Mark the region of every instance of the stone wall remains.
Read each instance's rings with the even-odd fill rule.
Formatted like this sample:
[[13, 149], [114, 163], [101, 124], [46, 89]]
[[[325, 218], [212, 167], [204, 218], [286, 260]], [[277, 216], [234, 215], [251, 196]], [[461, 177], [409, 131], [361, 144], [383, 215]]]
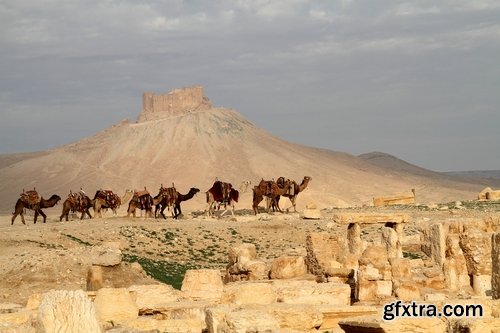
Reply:
[[181, 115], [190, 112], [209, 109], [212, 107], [210, 100], [204, 96], [204, 90], [202, 86], [192, 86], [190, 87], [175, 89], [165, 94], [157, 95], [151, 92], [143, 92], [143, 108], [138, 118], [138, 122], [142, 122]]

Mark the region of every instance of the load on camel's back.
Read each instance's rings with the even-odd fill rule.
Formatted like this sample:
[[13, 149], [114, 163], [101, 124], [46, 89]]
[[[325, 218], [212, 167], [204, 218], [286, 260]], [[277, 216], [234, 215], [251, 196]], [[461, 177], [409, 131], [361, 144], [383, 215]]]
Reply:
[[131, 214], [136, 218], [136, 209], [145, 210], [145, 217], [152, 217], [152, 208], [154, 204], [153, 198], [149, 193], [145, 187], [143, 191], [134, 191], [133, 196], [129, 203], [127, 211], [127, 218]]
[[219, 210], [221, 205], [224, 205], [225, 210], [219, 215], [223, 216], [228, 210], [227, 206], [230, 206], [232, 215], [234, 216], [234, 202], [238, 202], [239, 196], [239, 192], [233, 188], [231, 183], [222, 182], [218, 180], [216, 180], [211, 188], [206, 192], [207, 200], [207, 207], [205, 210], [208, 216], [213, 216], [216, 204]]
[[37, 219], [40, 214], [43, 218], [43, 222], [46, 223], [46, 214], [40, 209], [45, 208], [49, 208], [55, 206], [61, 199], [61, 197], [55, 194], [54, 194], [47, 200], [40, 196], [36, 190], [37, 189], [26, 191], [25, 192], [23, 188], [23, 193], [21, 193], [19, 198], [16, 202], [12, 218], [11, 219], [11, 225], [13, 224], [17, 216], [20, 215], [23, 224], [25, 224], [24, 213], [24, 209], [29, 209], [34, 211], [34, 223], [36, 224]]
[[81, 188], [80, 191], [75, 193], [70, 190], [70, 192], [67, 198], [63, 203], [63, 207], [62, 212], [60, 216], [60, 222], [64, 217], [66, 221], [68, 221], [70, 212], [74, 213], [78, 212], [82, 213], [80, 219], [82, 220], [86, 213], [90, 219], [92, 217], [89, 210], [93, 205], [93, 201], [85, 193]]

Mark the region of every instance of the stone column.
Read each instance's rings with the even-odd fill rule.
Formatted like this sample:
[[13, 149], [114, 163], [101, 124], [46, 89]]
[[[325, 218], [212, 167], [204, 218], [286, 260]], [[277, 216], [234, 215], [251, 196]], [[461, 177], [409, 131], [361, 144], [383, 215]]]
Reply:
[[348, 227], [347, 235], [349, 251], [351, 254], [360, 255], [362, 251], [361, 234], [361, 228], [359, 224], [357, 223], [350, 223]]
[[388, 258], [403, 258], [402, 247], [398, 234], [393, 228], [388, 227], [384, 227], [382, 231], [382, 238], [383, 242], [385, 245], [387, 250]]
[[432, 258], [437, 265], [442, 269], [445, 260], [446, 250], [446, 234], [442, 224], [440, 223], [436, 223], [430, 226], [430, 230], [431, 250], [431, 254]]
[[500, 299], [500, 233], [492, 234], [492, 274], [491, 278], [492, 296], [493, 299]]

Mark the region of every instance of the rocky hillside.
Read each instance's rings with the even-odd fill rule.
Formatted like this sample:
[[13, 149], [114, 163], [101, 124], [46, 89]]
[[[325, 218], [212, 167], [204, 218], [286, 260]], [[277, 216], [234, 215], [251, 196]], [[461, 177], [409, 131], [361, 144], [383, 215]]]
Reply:
[[[255, 126], [236, 111], [224, 108], [208, 108], [163, 114], [155, 120], [133, 123], [123, 121], [93, 136], [48, 151], [26, 154], [14, 154], [0, 155], [0, 213], [11, 212], [21, 190], [35, 188], [46, 198], [55, 192], [64, 198], [71, 190], [75, 191], [81, 187], [91, 195], [99, 188], [109, 188], [121, 194], [127, 189], [141, 189], [146, 187], [152, 194], [156, 194], [161, 184], [169, 185], [173, 182], [181, 193], [186, 193], [190, 187], [197, 187], [203, 192], [209, 189], [215, 179], [231, 182], [236, 188], [246, 179], [254, 184], [263, 178], [268, 179], [284, 176], [300, 182], [304, 176], [313, 177], [310, 185], [300, 197], [298, 204], [299, 209], [312, 200], [321, 207], [329, 207], [371, 204], [374, 196], [408, 193], [414, 188], [419, 202], [445, 202], [462, 199], [473, 199], [485, 185], [478, 183], [460, 181], [460, 178], [445, 176], [406, 164], [396, 163], [390, 166], [374, 163], [374, 159], [366, 156], [357, 157], [350, 154], [298, 145], [280, 139]], [[199, 195], [197, 199], [188, 202], [187, 206], [196, 209], [204, 209], [204, 195]], [[251, 208], [251, 190], [242, 196], [239, 208]]]

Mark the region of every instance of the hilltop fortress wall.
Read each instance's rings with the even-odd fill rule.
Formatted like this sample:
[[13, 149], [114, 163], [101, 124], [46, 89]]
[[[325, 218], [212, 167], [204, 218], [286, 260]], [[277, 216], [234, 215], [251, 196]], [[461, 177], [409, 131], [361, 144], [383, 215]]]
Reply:
[[204, 95], [204, 90], [202, 86], [194, 86], [190, 87], [175, 89], [165, 94], [156, 95], [155, 93], [149, 92], [143, 92], [143, 108], [138, 118], [138, 122], [141, 122], [169, 117], [184, 114], [184, 113], [208, 109], [212, 107], [210, 100]]

